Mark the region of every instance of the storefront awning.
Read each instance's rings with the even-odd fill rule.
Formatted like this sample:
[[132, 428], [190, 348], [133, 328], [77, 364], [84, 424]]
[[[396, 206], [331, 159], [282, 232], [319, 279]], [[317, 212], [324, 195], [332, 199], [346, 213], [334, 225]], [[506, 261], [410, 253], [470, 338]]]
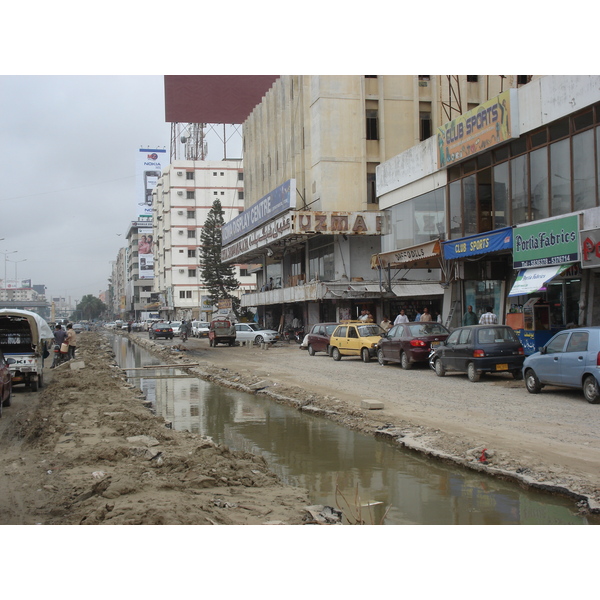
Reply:
[[438, 283], [423, 283], [415, 284], [408, 283], [404, 284], [392, 285], [392, 292], [398, 297], [412, 297], [410, 296], [419, 297], [441, 295], [444, 293], [444, 288]]
[[441, 247], [439, 239], [427, 243], [389, 252], [372, 255], [371, 260], [371, 269], [382, 268], [440, 268], [439, 261], [441, 257]]
[[567, 270], [571, 265], [571, 263], [567, 264], [545, 267], [522, 269], [518, 273], [517, 278], [508, 296], [511, 297], [525, 295], [537, 292], [547, 284], [553, 278]]

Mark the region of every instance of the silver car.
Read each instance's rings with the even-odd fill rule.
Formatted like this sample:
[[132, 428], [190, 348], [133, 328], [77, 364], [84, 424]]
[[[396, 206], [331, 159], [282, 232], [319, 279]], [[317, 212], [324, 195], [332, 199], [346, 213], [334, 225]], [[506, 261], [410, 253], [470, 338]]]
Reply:
[[600, 403], [600, 327], [588, 327], [564, 330], [558, 333], [553, 337], [537, 352], [526, 358], [523, 365], [523, 374], [527, 389], [531, 393], [539, 393], [545, 385], [552, 385], [580, 389], [589, 403]]
[[236, 335], [236, 340], [239, 342], [250, 341], [257, 344], [264, 343], [273, 343], [279, 340], [280, 336], [278, 332], [274, 330], [262, 329], [255, 323], [235, 323]]

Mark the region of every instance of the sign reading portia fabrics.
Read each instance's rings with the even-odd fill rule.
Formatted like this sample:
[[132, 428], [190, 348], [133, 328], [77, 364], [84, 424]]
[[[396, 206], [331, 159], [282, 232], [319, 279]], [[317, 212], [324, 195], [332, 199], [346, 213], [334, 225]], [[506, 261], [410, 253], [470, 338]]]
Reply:
[[579, 215], [572, 215], [553, 220], [533, 223], [516, 227], [513, 233], [513, 268], [549, 266], [579, 261]]

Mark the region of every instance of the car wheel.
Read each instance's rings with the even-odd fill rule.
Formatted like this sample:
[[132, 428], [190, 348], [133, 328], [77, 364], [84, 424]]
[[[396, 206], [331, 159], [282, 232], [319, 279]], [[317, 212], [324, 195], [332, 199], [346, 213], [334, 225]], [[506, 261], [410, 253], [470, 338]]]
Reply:
[[315, 355], [315, 351], [313, 347], [309, 343], [308, 348], [308, 353], [310, 356], [314, 356]]
[[40, 374], [38, 377], [38, 385], [40, 389], [43, 387], [43, 374]]
[[378, 349], [377, 356], [378, 361], [381, 366], [383, 366], [387, 364], [387, 362], [384, 358], [384, 355], [382, 349]]
[[328, 356], [331, 357], [332, 355], [332, 348], [329, 344], [326, 351]]
[[361, 351], [361, 358], [364, 363], [369, 363], [371, 360], [371, 356], [369, 350], [366, 348], [362, 348]]
[[542, 388], [541, 384], [533, 369], [528, 369], [525, 373], [525, 380], [526, 388], [529, 393], [536, 394], [540, 392]]
[[340, 361], [342, 356], [338, 348], [333, 346], [331, 354], [333, 360], [338, 361]]
[[474, 363], [470, 362], [468, 365], [467, 373], [469, 381], [473, 382], [477, 382], [480, 381], [481, 375], [481, 373], [477, 371], [477, 370]]
[[259, 335], [260, 336], [256, 336], [255, 341], [256, 344], [262, 344], [264, 342], [264, 338], [263, 337]]
[[234, 344], [235, 343], [234, 340], [230, 340], [229, 342], [229, 346], [232, 347]]
[[35, 378], [30, 380], [30, 388], [32, 392], [37, 392], [38, 390], [38, 380], [36, 376]]
[[152, 339], [152, 336], [150, 332], [148, 334], [149, 339]]
[[516, 369], [512, 371], [512, 373], [514, 380], [522, 380], [523, 378], [522, 370], [520, 369]]
[[600, 390], [596, 379], [593, 375], [589, 375], [585, 377], [583, 384], [583, 392], [586, 399], [589, 403], [595, 404], [600, 403]]
[[441, 358], [440, 360], [439, 358], [435, 360], [434, 367], [435, 372], [438, 377], [444, 377], [446, 373], [446, 370], [442, 363]]
[[409, 359], [407, 354], [404, 352], [402, 352], [401, 357], [401, 366], [404, 370], [408, 370], [412, 368], [412, 364]]

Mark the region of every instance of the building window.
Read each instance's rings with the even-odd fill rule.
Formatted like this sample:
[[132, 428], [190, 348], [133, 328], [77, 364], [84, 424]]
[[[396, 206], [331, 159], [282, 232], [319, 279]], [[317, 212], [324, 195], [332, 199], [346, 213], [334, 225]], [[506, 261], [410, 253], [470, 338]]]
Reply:
[[427, 112], [421, 112], [419, 117], [420, 119], [420, 141], [423, 141], [427, 139], [432, 136], [432, 130], [431, 113]]
[[223, 192], [222, 190], [220, 193], [221, 196], [224, 196], [225, 194], [224, 190]]
[[196, 277], [196, 269], [188, 269], [188, 277]]
[[367, 203], [372, 204], [377, 204], [378, 200], [376, 193], [376, 173], [367, 173]]
[[186, 174], [186, 180], [194, 180], [194, 172], [192, 171], [187, 171]]
[[249, 273], [247, 268], [240, 268], [240, 276], [245, 277], [245, 276], [249, 276]]
[[195, 211], [192, 211], [188, 210], [187, 213], [187, 218], [190, 219], [195, 219]]
[[188, 290], [184, 293], [186, 293], [186, 299], [191, 299], [192, 297], [192, 291], [190, 290]]
[[190, 238], [196, 238], [196, 230], [194, 229], [188, 229], [187, 232], [187, 237]]
[[189, 199], [194, 199], [195, 197], [195, 191], [191, 190], [188, 190], [186, 193], [186, 198]]
[[244, 180], [244, 176], [243, 172], [238, 172], [238, 181], [242, 181]]
[[377, 75], [365, 75], [365, 78], [377, 78]]
[[196, 256], [196, 250], [194, 249], [188, 249], [188, 258], [195, 258]]
[[217, 196], [215, 195], [218, 195], [218, 193], [219, 192], [215, 191], [214, 190], [213, 195]]
[[468, 75], [466, 76], [467, 82], [477, 82], [478, 80], [478, 76], [476, 75]]
[[239, 200], [243, 200], [244, 198], [244, 192], [242, 191], [238, 191], [238, 198]]
[[179, 292], [179, 297], [180, 299], [184, 299], [185, 297], [185, 291], [181, 290]]
[[527, 75], [517, 75], [517, 84], [526, 84], [530, 82], [531, 80], [531, 76]]
[[430, 79], [430, 75], [418, 75], [418, 80], [421, 81], [429, 81]]
[[217, 176], [217, 172], [213, 172], [213, 176]]
[[224, 172], [220, 172], [220, 176], [224, 176]]
[[378, 140], [378, 111], [370, 109], [366, 111], [366, 130], [367, 140]]

